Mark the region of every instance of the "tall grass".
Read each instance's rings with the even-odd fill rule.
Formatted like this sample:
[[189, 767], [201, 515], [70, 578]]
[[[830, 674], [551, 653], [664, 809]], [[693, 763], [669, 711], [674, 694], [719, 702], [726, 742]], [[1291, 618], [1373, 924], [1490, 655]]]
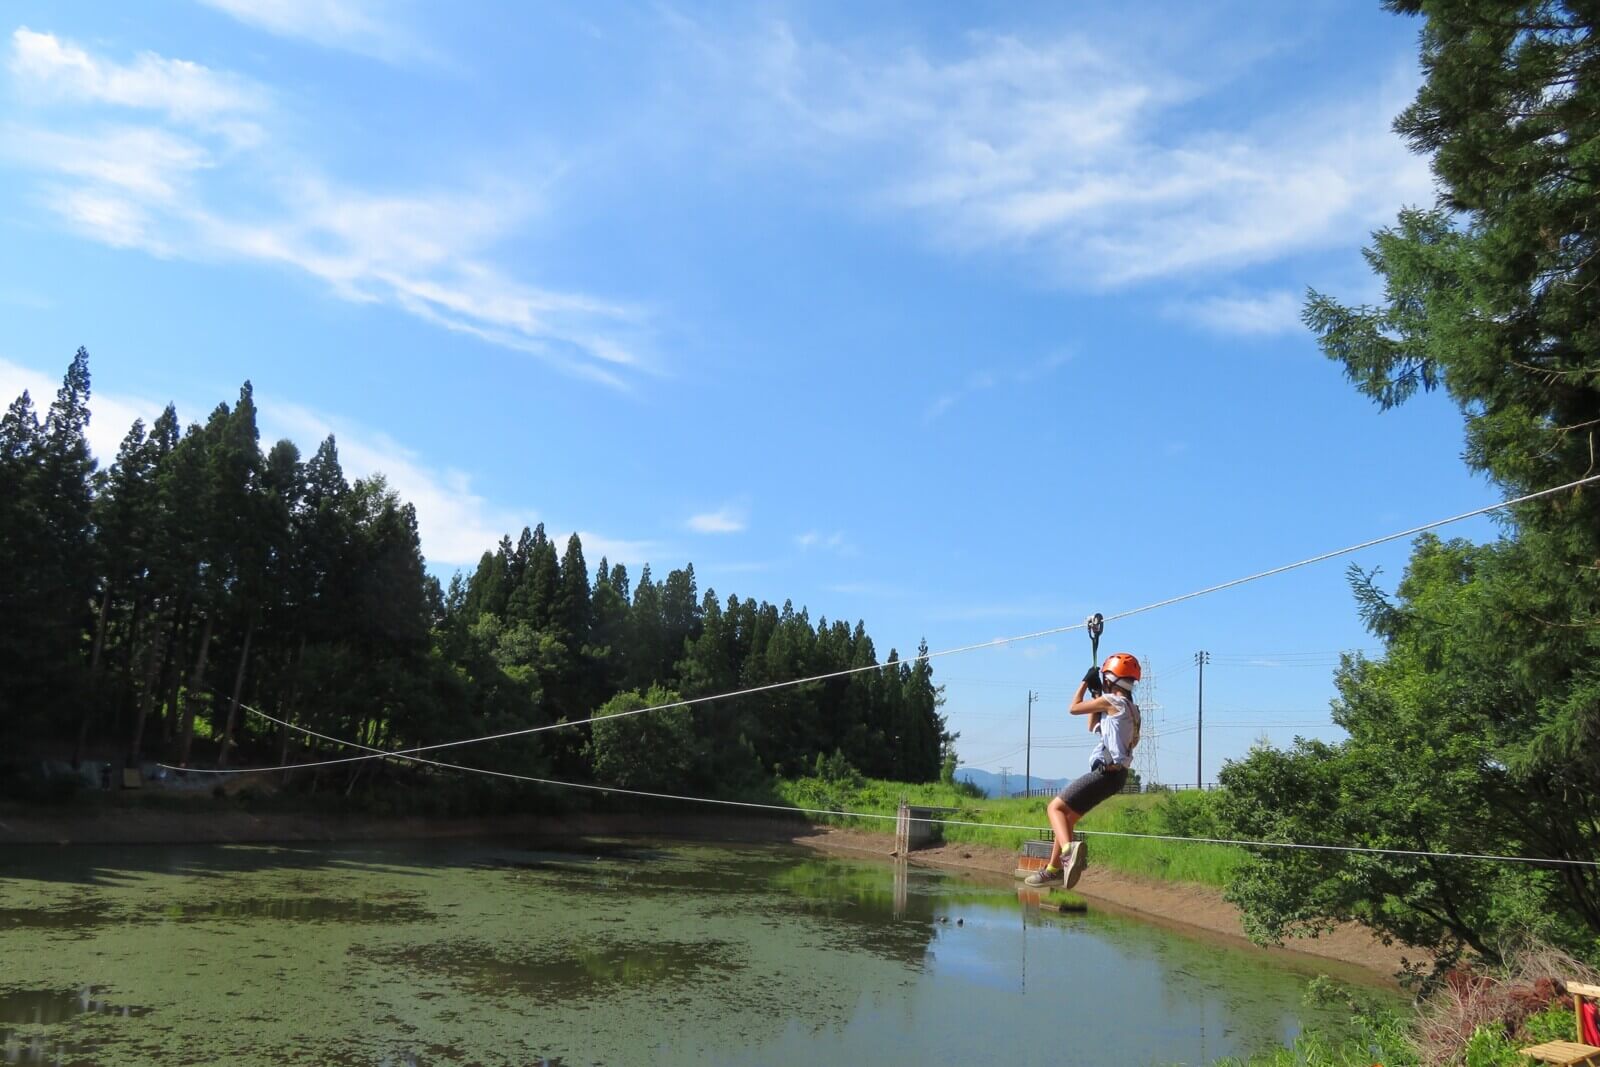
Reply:
[[[809, 777], [781, 782], [777, 789], [784, 802], [805, 808], [893, 815], [902, 797], [912, 804], [955, 809], [945, 817], [956, 822], [1006, 825], [944, 825], [943, 839], [1019, 850], [1024, 842], [1049, 829], [1045, 811], [1048, 797], [991, 799], [977, 798], [961, 787], [939, 783], [913, 784], [861, 778], [833, 779]], [[1241, 849], [1230, 846], [1090, 836], [1091, 858], [1098, 865], [1157, 879], [1225, 886], [1246, 855]], [[1131, 794], [1112, 797], [1086, 816], [1079, 824], [1081, 830], [1210, 837], [1216, 833], [1213, 794], [1181, 792], [1169, 794]], [[812, 816], [822, 822], [892, 834], [893, 823], [880, 819], [862, 819], [844, 815]], [[1008, 826], [1035, 827], [1021, 831]]]
[[1552, 1040], [1574, 1040], [1576, 1033], [1575, 1013], [1559, 979], [1590, 981], [1600, 976], [1595, 969], [1555, 949], [1535, 944], [1512, 953], [1508, 963], [1494, 972], [1454, 972], [1414, 1011], [1406, 1012], [1358, 997], [1319, 978], [1308, 987], [1307, 1000], [1331, 1004], [1343, 1002], [1349, 1017], [1344, 1023], [1307, 1030], [1290, 1047], [1267, 1050], [1245, 1058], [1218, 1061], [1217, 1067], [1366, 1067], [1373, 1064], [1397, 1067], [1521, 1067], [1532, 1062], [1519, 1049]]

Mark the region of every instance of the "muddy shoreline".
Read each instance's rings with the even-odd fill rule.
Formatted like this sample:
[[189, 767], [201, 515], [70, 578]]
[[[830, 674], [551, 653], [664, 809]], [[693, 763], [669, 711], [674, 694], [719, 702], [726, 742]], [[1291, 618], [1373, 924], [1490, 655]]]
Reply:
[[[0, 808], [0, 847], [117, 844], [226, 844], [304, 842], [364, 842], [519, 835], [553, 841], [584, 835], [643, 835], [740, 842], [791, 844], [824, 853], [893, 861], [893, 834], [815, 826], [799, 819], [658, 813], [642, 815], [593, 814], [527, 815], [457, 819], [375, 817], [230, 810], [190, 811], [108, 805], [89, 808]], [[1091, 843], [1091, 863], [1075, 890], [1105, 910], [1134, 914], [1181, 931], [1249, 945], [1237, 910], [1213, 887], [1146, 879], [1094, 865]], [[1299, 965], [1322, 959], [1360, 970], [1372, 979], [1392, 983], [1408, 953], [1399, 945], [1386, 945], [1362, 927], [1348, 925], [1317, 939], [1298, 939], [1281, 948], [1261, 950], [1290, 957]], [[976, 878], [1010, 885], [1016, 857], [1012, 850], [973, 844], [944, 844], [912, 852], [910, 863], [960, 871]]]

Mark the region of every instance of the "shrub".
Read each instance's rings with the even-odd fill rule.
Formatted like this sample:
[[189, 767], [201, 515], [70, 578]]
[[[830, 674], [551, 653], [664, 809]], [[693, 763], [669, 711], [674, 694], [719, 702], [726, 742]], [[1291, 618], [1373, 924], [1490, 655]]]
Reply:
[[1531, 945], [1507, 953], [1507, 965], [1496, 973], [1451, 971], [1423, 1004], [1412, 1037], [1421, 1062], [1429, 1066], [1464, 1063], [1472, 1067], [1497, 1067], [1502, 1063], [1519, 1067], [1523, 1059], [1515, 1055], [1516, 1048], [1556, 1037], [1572, 1038], [1573, 1016], [1559, 979], [1596, 982], [1598, 972], [1559, 950], [1543, 945]]

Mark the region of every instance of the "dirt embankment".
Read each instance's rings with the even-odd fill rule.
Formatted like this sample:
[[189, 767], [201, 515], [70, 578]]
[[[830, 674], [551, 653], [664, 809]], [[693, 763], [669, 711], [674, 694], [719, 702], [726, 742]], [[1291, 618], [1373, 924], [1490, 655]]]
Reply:
[[[343, 842], [518, 835], [553, 841], [584, 835], [657, 835], [709, 840], [792, 844], [826, 853], [890, 860], [893, 848], [892, 835], [816, 826], [790, 819], [671, 815], [531, 815], [462, 819], [384, 818], [287, 813], [254, 814], [237, 810], [182, 811], [108, 805], [81, 809], [6, 808], [0, 811], [0, 847], [23, 845], [164, 844], [304, 842]], [[1101, 908], [1129, 912], [1180, 929], [1196, 930], [1237, 942], [1247, 942], [1238, 910], [1211, 887], [1146, 879], [1093, 865], [1092, 861], [1075, 890]], [[1364, 928], [1348, 924], [1321, 938], [1296, 940], [1275, 952], [1338, 962], [1389, 980], [1399, 972], [1407, 952], [1401, 945], [1386, 945]], [[947, 844], [918, 850], [909, 858], [912, 863], [964, 871], [986, 880], [1010, 882], [1017, 854], [997, 846]]]

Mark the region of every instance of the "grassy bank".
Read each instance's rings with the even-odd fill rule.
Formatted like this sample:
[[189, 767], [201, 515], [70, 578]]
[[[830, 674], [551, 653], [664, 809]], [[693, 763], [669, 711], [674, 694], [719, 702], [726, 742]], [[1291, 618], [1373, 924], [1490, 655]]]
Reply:
[[[1015, 849], [1048, 828], [1044, 797], [993, 799], [976, 798], [958, 787], [941, 784], [911, 784], [865, 779], [832, 780], [812, 777], [780, 782], [776, 788], [783, 801], [804, 808], [894, 815], [902, 796], [913, 804], [952, 808], [951, 821], [984, 825], [945, 825], [943, 833], [946, 841], [975, 843]], [[1092, 843], [1094, 863], [1157, 879], [1225, 886], [1245, 856], [1243, 850], [1227, 846], [1095, 836]], [[1208, 837], [1215, 832], [1214, 795], [1196, 792], [1115, 796], [1084, 817], [1079, 828], [1089, 831]], [[887, 820], [818, 815], [821, 822], [892, 833]], [[1038, 828], [1031, 830], [1011, 829], [1017, 825]]]
[[1574, 1019], [1570, 1004], [1562, 1003], [1532, 1014], [1520, 1022], [1492, 1021], [1473, 1028], [1463, 1042], [1445, 1048], [1421, 1038], [1418, 1020], [1388, 1010], [1361, 1008], [1354, 1011], [1348, 1024], [1332, 1029], [1312, 1029], [1301, 1035], [1292, 1046], [1265, 1051], [1244, 1059], [1218, 1060], [1215, 1067], [1370, 1067], [1422, 1067], [1426, 1064], [1462, 1064], [1468, 1067], [1525, 1067], [1533, 1061], [1517, 1052], [1521, 1048], [1552, 1040], [1574, 1040]]

